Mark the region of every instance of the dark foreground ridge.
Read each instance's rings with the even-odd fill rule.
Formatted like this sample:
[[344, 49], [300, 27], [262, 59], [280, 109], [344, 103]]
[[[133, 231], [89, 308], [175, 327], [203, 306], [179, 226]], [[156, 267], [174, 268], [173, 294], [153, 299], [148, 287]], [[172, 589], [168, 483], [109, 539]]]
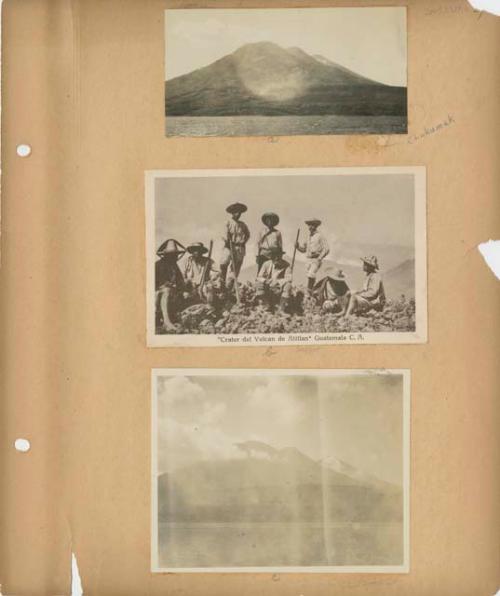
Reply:
[[192, 305], [181, 312], [178, 321], [171, 332], [167, 332], [158, 324], [155, 331], [159, 335], [170, 334], [179, 335], [184, 334], [205, 335], [319, 333], [381, 333], [386, 332], [411, 333], [416, 331], [416, 321], [415, 300], [403, 295], [396, 299], [389, 299], [382, 311], [371, 311], [358, 316], [344, 317], [339, 314], [325, 314], [303, 287], [295, 287], [290, 312], [284, 312], [278, 309], [271, 309], [261, 306], [255, 306], [255, 286], [251, 281], [240, 285], [239, 289], [241, 300], [239, 305], [235, 304], [231, 297], [217, 309], [205, 304]]

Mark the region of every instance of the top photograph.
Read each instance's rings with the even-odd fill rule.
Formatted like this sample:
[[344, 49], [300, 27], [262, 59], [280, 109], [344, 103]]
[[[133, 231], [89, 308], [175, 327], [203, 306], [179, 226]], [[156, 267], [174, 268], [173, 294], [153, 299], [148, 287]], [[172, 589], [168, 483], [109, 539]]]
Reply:
[[408, 123], [407, 96], [407, 16], [405, 7], [364, 7], [360, 8], [238, 9], [166, 9], [165, 14], [165, 130], [167, 137], [323, 135], [372, 134], [407, 134]]

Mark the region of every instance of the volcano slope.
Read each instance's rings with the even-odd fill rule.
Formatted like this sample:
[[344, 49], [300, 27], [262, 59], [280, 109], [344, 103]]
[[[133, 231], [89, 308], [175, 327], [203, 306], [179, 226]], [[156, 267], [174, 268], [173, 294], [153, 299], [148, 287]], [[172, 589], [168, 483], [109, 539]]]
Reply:
[[407, 91], [405, 87], [394, 87], [371, 80], [321, 56], [311, 56], [299, 48], [283, 48], [271, 42], [262, 42], [243, 46], [234, 52], [205, 67], [166, 81], [166, 116], [203, 117], [232, 116], [305, 116], [332, 115], [355, 116], [394, 116], [405, 117], [407, 113]]

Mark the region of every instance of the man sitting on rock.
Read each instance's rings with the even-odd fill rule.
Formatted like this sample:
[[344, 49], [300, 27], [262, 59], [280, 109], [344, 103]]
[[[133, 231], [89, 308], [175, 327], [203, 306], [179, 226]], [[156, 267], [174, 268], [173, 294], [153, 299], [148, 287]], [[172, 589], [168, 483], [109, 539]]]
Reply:
[[184, 298], [190, 304], [205, 302], [211, 306], [214, 302], [214, 283], [218, 278], [218, 273], [214, 268], [214, 261], [210, 258], [204, 255], [209, 251], [201, 242], [196, 242], [187, 247], [187, 251], [189, 255], [184, 265], [184, 279], [185, 283]]
[[318, 303], [322, 308], [322, 311], [326, 313], [344, 313], [348, 307], [351, 294], [346, 279], [345, 275], [342, 270], [337, 269], [317, 283], [313, 291], [313, 295]]
[[184, 247], [174, 239], [167, 239], [159, 248], [157, 252], [159, 259], [155, 264], [155, 278], [156, 306], [157, 318], [160, 319], [160, 324], [164, 331], [175, 331], [174, 321], [178, 312], [181, 308], [182, 296], [185, 286], [182, 274], [176, 262], [186, 253]]
[[365, 313], [371, 310], [382, 311], [386, 302], [385, 292], [382, 278], [379, 272], [378, 260], [376, 256], [371, 256], [362, 258], [363, 264], [363, 269], [366, 275], [364, 286], [362, 290], [352, 294], [346, 312], [346, 316]]
[[287, 310], [291, 295], [291, 276], [290, 265], [287, 261], [283, 259], [284, 251], [280, 248], [275, 248], [271, 254], [271, 258], [263, 263], [258, 273], [256, 280], [256, 303], [260, 305], [266, 305], [271, 308], [278, 304], [281, 310]]

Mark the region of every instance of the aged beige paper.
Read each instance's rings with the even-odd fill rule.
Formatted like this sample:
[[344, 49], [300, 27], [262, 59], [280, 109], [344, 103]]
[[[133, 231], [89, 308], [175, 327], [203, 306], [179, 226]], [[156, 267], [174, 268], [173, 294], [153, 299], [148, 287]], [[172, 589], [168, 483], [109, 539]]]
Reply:
[[[46, 596], [70, 593], [72, 552], [76, 556], [85, 595], [293, 596], [356, 595], [380, 596], [491, 595], [498, 589], [498, 435], [499, 419], [500, 287], [476, 247], [497, 236], [500, 224], [498, 156], [500, 149], [499, 77], [500, 21], [491, 15], [474, 12], [466, 0], [407, 0], [409, 135], [329, 135], [249, 137], [165, 137], [164, 10], [171, 8], [266, 8], [262, 0], [191, 2], [152, 0], [5, 0], [3, 4], [2, 257], [0, 273], [0, 425], [2, 488], [0, 496], [0, 579], [3, 594]], [[151, 368], [182, 369], [407, 369], [411, 371], [411, 460], [410, 573], [395, 574], [249, 573], [151, 573]], [[387, 345], [343, 345], [147, 348], [144, 172], [150, 170], [202, 170], [358, 167], [425, 167], [427, 172], [428, 343]], [[316, 0], [315, 7], [367, 6], [373, 3]], [[274, 0], [273, 6], [302, 9], [304, 0]], [[17, 438], [29, 439], [32, 448], [24, 454], [12, 447]], [[30, 157], [18, 158], [15, 147], [22, 142], [32, 146]], [[384, 6], [401, 6], [399, 2], [386, 0]]]

